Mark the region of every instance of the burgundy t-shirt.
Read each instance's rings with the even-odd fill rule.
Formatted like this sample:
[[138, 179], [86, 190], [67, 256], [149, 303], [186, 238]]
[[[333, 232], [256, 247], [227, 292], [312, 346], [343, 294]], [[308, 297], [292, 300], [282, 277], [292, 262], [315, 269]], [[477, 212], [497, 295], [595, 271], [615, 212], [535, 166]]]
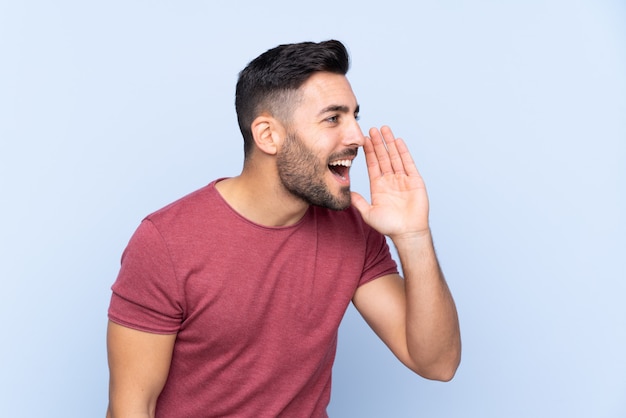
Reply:
[[357, 287], [377, 277], [398, 272], [384, 237], [365, 224], [356, 210], [334, 211], [312, 206], [298, 223], [287, 227], [263, 227], [242, 217], [225, 202], [212, 183], [146, 217], [135, 232], [123, 254], [120, 273], [112, 288], [109, 318], [118, 324], [151, 333], [177, 334], [169, 376], [157, 403], [156, 417], [300, 417], [325, 417], [330, 397], [332, 364], [335, 356], [339, 324]]

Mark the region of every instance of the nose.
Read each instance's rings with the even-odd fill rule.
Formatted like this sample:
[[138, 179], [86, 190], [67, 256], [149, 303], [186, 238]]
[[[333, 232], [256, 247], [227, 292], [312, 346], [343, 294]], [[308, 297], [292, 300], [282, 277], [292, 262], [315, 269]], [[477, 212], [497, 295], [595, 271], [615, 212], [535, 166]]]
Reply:
[[346, 145], [352, 147], [357, 146], [355, 147], [360, 147], [364, 145], [365, 138], [361, 130], [361, 129], [356, 117], [350, 120], [349, 125], [346, 132], [345, 139]]

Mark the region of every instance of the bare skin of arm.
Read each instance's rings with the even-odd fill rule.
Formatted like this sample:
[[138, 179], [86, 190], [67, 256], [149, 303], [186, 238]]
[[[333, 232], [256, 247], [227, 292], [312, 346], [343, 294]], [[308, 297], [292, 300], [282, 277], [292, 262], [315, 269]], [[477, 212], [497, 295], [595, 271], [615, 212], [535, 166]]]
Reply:
[[387, 126], [379, 130], [372, 128], [364, 146], [370, 184], [372, 203], [368, 203], [361, 195], [353, 192], [353, 203], [368, 224], [378, 231], [390, 237], [397, 249], [405, 279], [397, 275], [386, 276], [361, 286], [353, 297], [353, 304], [376, 333], [402, 362], [413, 371], [428, 379], [447, 381], [453, 378], [460, 362], [461, 352], [460, 328], [455, 304], [436, 257], [428, 220], [428, 199], [424, 183], [404, 142], [395, 136]]
[[106, 418], [151, 418], [155, 416], [156, 401], [167, 379], [176, 335], [172, 334], [165, 335], [148, 333], [128, 328], [109, 321], [107, 333], [107, 347], [110, 373], [109, 394], [109, 405]]

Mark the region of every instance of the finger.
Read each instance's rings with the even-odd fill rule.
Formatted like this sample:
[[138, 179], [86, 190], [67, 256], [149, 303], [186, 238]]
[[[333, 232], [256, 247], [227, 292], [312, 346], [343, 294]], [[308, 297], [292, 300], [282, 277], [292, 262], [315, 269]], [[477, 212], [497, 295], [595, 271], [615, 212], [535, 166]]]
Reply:
[[371, 138], [366, 136], [363, 147], [369, 177], [372, 179], [379, 177], [382, 175], [374, 147]]
[[367, 201], [362, 195], [358, 193], [353, 191], [351, 194], [351, 200], [352, 204], [361, 214], [364, 219], [366, 219], [369, 213], [370, 205]]
[[412, 176], [420, 176], [419, 172], [410, 153], [406, 144], [402, 139], [398, 138], [395, 142], [395, 145], [400, 157], [405, 171], [407, 175]]
[[369, 132], [370, 136], [373, 146], [378, 165], [379, 165], [381, 174], [384, 175], [393, 173], [393, 169], [385, 141], [382, 135], [377, 128], [371, 128]]
[[384, 142], [386, 146], [389, 159], [393, 172], [397, 174], [406, 174], [406, 173], [402, 157], [397, 147], [397, 142], [402, 139], [396, 138], [391, 130], [388, 126], [383, 126], [381, 129], [381, 133], [383, 137]]

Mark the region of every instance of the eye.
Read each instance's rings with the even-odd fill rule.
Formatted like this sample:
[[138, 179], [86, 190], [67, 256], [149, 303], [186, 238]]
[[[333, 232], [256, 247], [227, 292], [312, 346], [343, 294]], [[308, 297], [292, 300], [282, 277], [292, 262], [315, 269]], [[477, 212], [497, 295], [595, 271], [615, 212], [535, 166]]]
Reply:
[[359, 113], [355, 113], [354, 116], [356, 121], [359, 121], [360, 120], [360, 116]]
[[337, 123], [339, 118], [338, 114], [327, 118], [326, 121], [332, 123]]

